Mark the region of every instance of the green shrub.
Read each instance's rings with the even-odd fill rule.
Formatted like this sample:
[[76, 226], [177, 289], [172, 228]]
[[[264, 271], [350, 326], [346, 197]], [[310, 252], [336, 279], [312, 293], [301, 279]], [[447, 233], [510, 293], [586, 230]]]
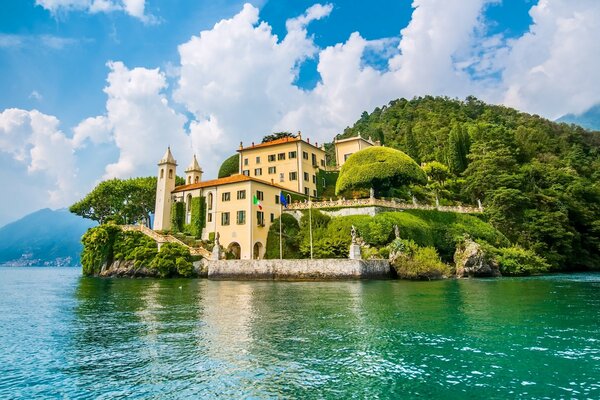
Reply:
[[[288, 259], [297, 259], [302, 257], [299, 251], [299, 235], [300, 227], [296, 219], [292, 216], [288, 214], [284, 214], [281, 216], [282, 228], [282, 242], [283, 258]], [[266, 247], [265, 256], [266, 259], [280, 259], [279, 224], [280, 218], [276, 218], [269, 228]]]
[[407, 155], [401, 151], [385, 147], [374, 146], [359, 151], [351, 155], [342, 167], [336, 185], [336, 194], [349, 189], [357, 188], [368, 189], [372, 187], [378, 192], [386, 192], [394, 187], [398, 187], [412, 183], [426, 183], [426, 176], [417, 163]]
[[178, 272], [180, 264], [184, 272], [186, 267], [183, 265], [183, 261], [179, 261], [180, 258], [187, 262], [190, 262], [191, 256], [187, 248], [177, 243], [166, 243], [162, 245], [160, 250], [149, 265], [150, 269], [156, 270], [161, 277], [172, 277]]
[[187, 277], [191, 276], [193, 272], [193, 264], [187, 259], [183, 257], [178, 257], [176, 260], [176, 268], [177, 272], [180, 276]]
[[104, 264], [110, 264], [114, 258], [114, 246], [115, 238], [121, 231], [119, 227], [111, 224], [105, 224], [92, 228], [88, 229], [86, 233], [82, 236], [83, 249], [81, 255], [82, 271], [84, 275], [94, 275], [100, 273], [101, 269]]
[[505, 275], [522, 276], [546, 272], [550, 269], [550, 265], [544, 258], [539, 256], [531, 250], [524, 249], [515, 245], [514, 247], [500, 248], [498, 252], [497, 260], [502, 274]]
[[230, 176], [234, 174], [239, 174], [239, 154], [235, 154], [224, 161], [220, 167], [218, 174], [218, 178], [222, 178]]
[[423, 280], [439, 279], [450, 276], [452, 271], [450, 267], [442, 262], [435, 248], [431, 247], [421, 247], [412, 241], [408, 240], [396, 239], [389, 246], [392, 253], [392, 265], [400, 279]]

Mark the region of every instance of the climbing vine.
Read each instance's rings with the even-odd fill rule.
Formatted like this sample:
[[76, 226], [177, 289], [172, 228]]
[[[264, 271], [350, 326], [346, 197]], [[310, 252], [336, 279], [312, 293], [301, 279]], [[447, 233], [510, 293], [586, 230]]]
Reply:
[[175, 202], [172, 204], [171, 215], [171, 229], [176, 232], [182, 232], [184, 227], [185, 215], [185, 204], [182, 202]]

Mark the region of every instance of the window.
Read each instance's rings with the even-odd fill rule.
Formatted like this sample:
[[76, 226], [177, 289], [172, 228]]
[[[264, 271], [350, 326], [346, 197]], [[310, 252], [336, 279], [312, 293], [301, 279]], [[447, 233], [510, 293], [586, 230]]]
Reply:
[[317, 197], [317, 191], [315, 190], [313, 190], [313, 197]]
[[244, 158], [244, 165], [247, 166], [248, 164], [248, 158]]
[[313, 175], [312, 178], [312, 183], [315, 184], [316, 184], [317, 180], [317, 179], [316, 175]]
[[260, 164], [260, 156], [257, 156], [256, 159], [256, 164]]
[[212, 213], [207, 213], [207, 222], [212, 222]]
[[171, 169], [169, 169], [169, 179], [172, 179], [173, 177], [173, 170]]
[[198, 183], [199, 181], [199, 176], [196, 176], [194, 182], [194, 183]]
[[225, 192], [223, 193], [222, 194], [222, 201], [230, 201], [230, 192]]
[[275, 216], [272, 212], [270, 215], [270, 222], [273, 223], [275, 218]]
[[344, 157], [344, 161], [345, 161], [353, 154], [351, 153], [347, 153], [349, 154], [345, 154]]
[[188, 176], [188, 184], [191, 184], [191, 176]]
[[260, 226], [264, 226], [264, 212], [260, 211], [257, 211], [257, 225]]
[[322, 167], [325, 167], [325, 161], [326, 160], [322, 159], [320, 161]]
[[293, 159], [297, 158], [297, 152], [295, 151], [290, 151], [288, 154], [289, 159]]
[[207, 201], [207, 206], [208, 210], [212, 210], [213, 206], [213, 194], [211, 193], [209, 193]]
[[243, 170], [243, 175], [248, 176], [250, 175], [250, 171], [248, 170]]
[[255, 168], [254, 173], [255, 176], [261, 176], [262, 174], [262, 168]]
[[317, 163], [317, 158], [315, 154], [313, 152], [312, 157], [312, 164], [315, 166], [319, 165]]
[[164, 169], [161, 169], [160, 172], [160, 178], [163, 179], [164, 177]]
[[326, 180], [324, 177], [322, 180], [322, 187], [325, 188], [326, 186]]
[[303, 175], [305, 181], [309, 181], [309, 174], [308, 172], [304, 172]]
[[308, 153], [303, 151], [303, 159], [308, 160]]
[[277, 159], [280, 160], [285, 160], [286, 156], [285, 153], [280, 153], [277, 155]]
[[280, 182], [284, 182], [284, 173], [280, 173]]
[[228, 212], [223, 212], [221, 215], [221, 225], [225, 226], [230, 224], [230, 213]]
[[276, 155], [274, 154], [270, 154], [272, 155], [268, 155], [268, 161], [270, 162], [274, 162], [276, 159]]
[[310, 192], [309, 193], [309, 188], [305, 187], [304, 190], [304, 194], [308, 196]]
[[293, 171], [295, 172], [290, 172], [289, 175], [289, 180], [292, 181], [298, 180], [297, 179], [297, 172]]
[[237, 211], [236, 223], [239, 225], [241, 225], [245, 224], [245, 211], [243, 210], [239, 211]]
[[268, 173], [271, 174], [275, 174], [276, 172], [276, 167], [269, 167], [268, 169]]
[[256, 194], [257, 199], [261, 201], [265, 200], [264, 199], [264, 193], [261, 191], [257, 191]]
[[237, 193], [237, 199], [240, 200], [245, 199], [246, 197], [246, 190], [238, 190]]
[[289, 193], [286, 197], [287, 199], [287, 203], [290, 204], [292, 203], [291, 195]]
[[279, 204], [280, 200], [280, 199], [279, 195], [275, 195], [275, 204]]

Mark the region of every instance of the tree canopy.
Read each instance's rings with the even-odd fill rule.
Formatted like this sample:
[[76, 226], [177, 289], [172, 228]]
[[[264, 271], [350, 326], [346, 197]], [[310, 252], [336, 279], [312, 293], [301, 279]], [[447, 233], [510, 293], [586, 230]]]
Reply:
[[269, 142], [275, 140], [287, 137], [295, 137], [294, 133], [288, 132], [276, 132], [271, 134], [270, 134], [263, 137], [262, 142], [263, 143]]
[[101, 182], [81, 200], [70, 206], [69, 211], [75, 214], [96, 221], [101, 224], [110, 220], [120, 224], [127, 223], [143, 222], [149, 225], [150, 215], [154, 210], [156, 194], [156, 185], [157, 179], [153, 176], [127, 179], [112, 179]]
[[237, 153], [231, 156], [224, 161], [221, 165], [218, 174], [218, 178], [223, 178], [239, 173], [239, 154]]
[[426, 179], [425, 175], [421, 169], [412, 158], [401, 151], [385, 147], [374, 146], [359, 151], [353, 154], [349, 157], [341, 168], [339, 177], [336, 184], [336, 194], [348, 189], [359, 188], [373, 188], [376, 192], [388, 189], [392, 187], [396, 187], [413, 183], [425, 183]]
[[[588, 131], [578, 126], [555, 122], [503, 106], [489, 105], [473, 97], [468, 97], [464, 100], [428, 96], [411, 99], [398, 99], [361, 116], [353, 126], [347, 128], [338, 138], [355, 137], [359, 131], [363, 136], [376, 136], [382, 133], [385, 145], [403, 151], [419, 163], [437, 162], [446, 166], [451, 173], [442, 185], [429, 185], [439, 196], [440, 203], [449, 202], [474, 203], [481, 199], [487, 219], [520, 248], [534, 251], [548, 260], [553, 268], [600, 268], [600, 132]], [[442, 182], [437, 173], [429, 168], [428, 173], [432, 181]], [[417, 194], [418, 188], [411, 188], [412, 194]], [[349, 174], [345, 179], [354, 180]]]

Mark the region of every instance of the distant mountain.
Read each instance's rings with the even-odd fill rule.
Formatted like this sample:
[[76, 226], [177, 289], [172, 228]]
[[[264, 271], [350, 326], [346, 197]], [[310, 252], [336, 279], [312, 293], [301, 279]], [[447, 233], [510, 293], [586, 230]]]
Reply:
[[580, 115], [568, 114], [558, 119], [557, 122], [573, 123], [579, 125], [583, 127], [591, 130], [600, 131], [600, 103]]
[[0, 265], [11, 265], [16, 266], [39, 265], [61, 266], [78, 265], [80, 253], [82, 248], [80, 241], [81, 237], [89, 227], [96, 226], [95, 222], [87, 220], [72, 214], [66, 209], [55, 210], [41, 209], [5, 226], [0, 229]]

